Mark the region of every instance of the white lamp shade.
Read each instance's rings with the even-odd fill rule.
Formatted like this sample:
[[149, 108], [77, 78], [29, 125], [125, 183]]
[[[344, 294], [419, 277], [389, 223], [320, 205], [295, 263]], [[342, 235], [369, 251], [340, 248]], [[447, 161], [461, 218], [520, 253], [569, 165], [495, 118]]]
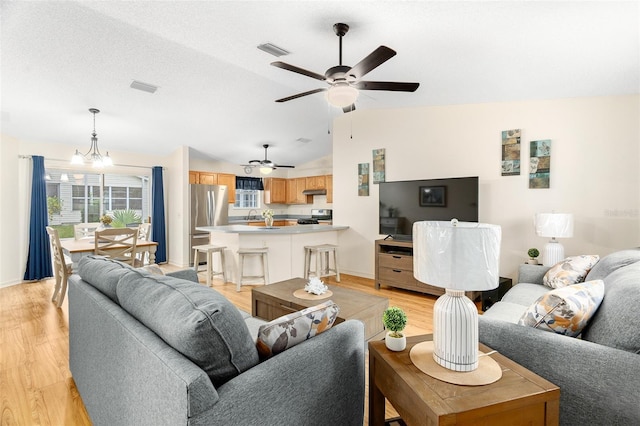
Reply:
[[537, 236], [557, 238], [568, 238], [573, 236], [573, 214], [553, 213], [538, 213], [535, 217], [535, 228]]
[[332, 87], [328, 89], [327, 96], [328, 102], [332, 105], [342, 108], [352, 105], [356, 100], [359, 94], [358, 90], [352, 87], [348, 83], [338, 82], [340, 83], [335, 83]]
[[499, 283], [499, 262], [501, 238], [501, 226], [480, 223], [460, 222], [455, 226], [450, 222], [436, 221], [420, 221], [413, 224], [413, 242], [414, 276], [417, 280], [430, 285], [453, 290], [478, 291], [484, 291], [496, 288]]

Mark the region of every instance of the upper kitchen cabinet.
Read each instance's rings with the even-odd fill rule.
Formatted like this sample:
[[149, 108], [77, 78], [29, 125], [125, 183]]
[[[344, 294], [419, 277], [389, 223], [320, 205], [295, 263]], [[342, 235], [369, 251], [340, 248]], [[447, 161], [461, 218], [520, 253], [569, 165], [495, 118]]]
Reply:
[[305, 178], [305, 182], [306, 188], [304, 189], [311, 190], [317, 190], [326, 189], [326, 178], [323, 174], [319, 176], [310, 176]]
[[326, 195], [327, 203], [333, 203], [333, 176], [331, 175], [327, 175], [325, 176], [326, 184], [326, 189], [327, 193]]
[[307, 204], [312, 202], [312, 196], [308, 196], [302, 193], [306, 188], [306, 180], [305, 176], [300, 178], [294, 178], [286, 180], [286, 204]]
[[281, 178], [264, 178], [264, 200], [265, 204], [287, 204], [287, 179]]
[[189, 171], [189, 183], [192, 184], [219, 185], [226, 185], [228, 189], [228, 193], [229, 203], [231, 204], [235, 203], [235, 175], [231, 174], [207, 172], [201, 171]]

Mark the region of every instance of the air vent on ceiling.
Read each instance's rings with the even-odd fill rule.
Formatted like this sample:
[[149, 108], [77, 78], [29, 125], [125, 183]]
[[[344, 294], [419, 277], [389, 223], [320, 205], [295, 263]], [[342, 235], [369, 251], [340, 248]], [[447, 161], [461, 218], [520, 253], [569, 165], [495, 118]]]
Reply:
[[290, 52], [273, 44], [269, 43], [265, 43], [258, 46], [257, 47], [261, 50], [266, 52], [274, 56], [278, 57], [288, 55]]
[[155, 93], [158, 88], [158, 86], [134, 80], [131, 84], [130, 86], [131, 88], [139, 90], [150, 93]]
[[296, 141], [302, 143], [306, 143], [304, 144], [311, 142], [312, 140], [307, 138], [301, 137], [297, 139], [296, 140]]

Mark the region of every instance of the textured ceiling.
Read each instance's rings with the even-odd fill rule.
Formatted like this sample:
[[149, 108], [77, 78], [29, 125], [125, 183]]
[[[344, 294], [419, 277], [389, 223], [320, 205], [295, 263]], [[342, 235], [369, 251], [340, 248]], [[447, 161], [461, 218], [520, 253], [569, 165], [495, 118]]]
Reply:
[[[367, 80], [421, 82], [416, 93], [363, 92], [356, 103], [358, 110], [638, 93], [640, 89], [640, 10], [638, 2], [538, 2], [314, 1], [129, 1], [2, 1], [1, 88], [2, 133], [25, 141], [63, 143], [88, 150], [92, 121], [89, 106], [102, 110], [95, 121], [101, 149], [168, 154], [179, 145], [188, 145], [204, 155], [238, 164], [263, 156], [262, 143], [271, 143], [269, 158], [279, 163], [297, 165], [331, 153], [329, 129], [332, 118], [343, 112], [328, 106], [321, 93], [280, 104], [273, 100], [326, 85], [322, 82], [268, 65], [277, 58], [255, 48], [266, 41], [292, 52], [279, 60], [319, 73], [338, 63], [338, 40], [331, 26], [343, 21], [352, 27], [343, 40], [343, 63], [353, 66], [381, 44], [393, 48], [399, 54], [367, 75]], [[133, 79], [160, 86], [155, 95], [130, 89]]]

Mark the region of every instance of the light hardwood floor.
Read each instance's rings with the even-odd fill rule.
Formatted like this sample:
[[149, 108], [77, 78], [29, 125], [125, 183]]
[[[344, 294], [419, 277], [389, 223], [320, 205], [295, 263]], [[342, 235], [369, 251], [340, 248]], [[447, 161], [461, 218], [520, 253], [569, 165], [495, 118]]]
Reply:
[[[66, 297], [61, 309], [57, 309], [51, 301], [54, 280], [36, 281], [0, 289], [0, 425], [87, 425], [91, 424], [68, 368], [68, 306]], [[326, 283], [337, 285], [389, 298], [391, 306], [401, 306], [408, 315], [407, 336], [430, 333], [432, 329], [432, 310], [436, 297], [390, 288], [375, 290], [372, 280], [341, 274], [342, 282], [337, 283], [331, 278], [324, 279]], [[212, 287], [223, 294], [240, 309], [251, 312], [251, 286], [243, 286], [241, 292], [236, 292], [235, 285], [214, 280]], [[397, 415], [392, 408], [387, 409], [387, 418]], [[162, 266], [166, 273], [176, 269], [169, 266]], [[204, 274], [200, 273], [200, 281], [205, 282]]]

